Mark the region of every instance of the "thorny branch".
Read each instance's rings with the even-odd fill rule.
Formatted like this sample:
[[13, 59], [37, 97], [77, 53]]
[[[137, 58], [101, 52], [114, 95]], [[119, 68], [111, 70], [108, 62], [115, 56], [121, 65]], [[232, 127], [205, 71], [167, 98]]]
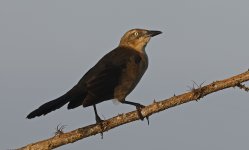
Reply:
[[240, 84], [235, 85], [241, 89], [246, 90], [244, 91], [249, 92], [249, 87], [245, 86], [245, 84], [244, 84], [238, 83]]
[[[114, 128], [124, 124], [132, 122], [140, 119], [140, 118], [136, 110], [131, 112], [125, 113], [106, 120], [99, 124], [94, 124], [90, 125], [80, 128], [74, 130], [66, 133], [62, 132], [63, 126], [57, 128], [57, 133], [55, 136], [48, 139], [29, 144], [19, 149], [20, 150], [48, 150], [53, 149], [66, 144], [75, 142], [81, 139], [107, 131]], [[169, 108], [185, 103], [192, 101], [198, 100], [209, 94], [228, 88], [234, 87], [238, 87], [248, 92], [249, 88], [242, 84], [244, 82], [249, 81], [249, 69], [248, 71], [232, 77], [223, 80], [217, 81], [205, 86], [200, 85], [195, 88], [194, 86], [189, 92], [178, 95], [174, 95], [173, 97], [157, 102], [155, 101], [151, 104], [141, 109], [141, 113], [144, 117], [148, 117], [154, 114]]]

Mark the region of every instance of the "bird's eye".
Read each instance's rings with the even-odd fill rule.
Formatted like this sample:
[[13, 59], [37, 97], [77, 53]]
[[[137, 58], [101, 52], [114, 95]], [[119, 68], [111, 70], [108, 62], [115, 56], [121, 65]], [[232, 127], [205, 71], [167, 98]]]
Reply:
[[138, 36], [138, 32], [135, 32], [134, 35], [137, 36]]

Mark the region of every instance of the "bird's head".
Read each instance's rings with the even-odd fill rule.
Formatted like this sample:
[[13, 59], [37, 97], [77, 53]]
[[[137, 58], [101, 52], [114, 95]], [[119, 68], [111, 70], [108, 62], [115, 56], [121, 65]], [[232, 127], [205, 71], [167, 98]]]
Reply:
[[141, 29], [132, 29], [125, 33], [121, 39], [120, 42], [119, 46], [123, 46], [132, 48], [138, 51], [144, 51], [145, 48], [147, 44], [150, 40], [150, 38], [157, 35], [162, 33], [161, 31], [157, 31]]

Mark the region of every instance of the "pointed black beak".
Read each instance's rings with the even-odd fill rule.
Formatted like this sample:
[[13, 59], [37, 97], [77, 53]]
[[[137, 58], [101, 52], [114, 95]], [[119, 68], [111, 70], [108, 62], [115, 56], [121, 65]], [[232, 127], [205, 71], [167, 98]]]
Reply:
[[156, 31], [150, 30], [146, 33], [151, 37], [158, 35], [162, 33], [161, 31]]

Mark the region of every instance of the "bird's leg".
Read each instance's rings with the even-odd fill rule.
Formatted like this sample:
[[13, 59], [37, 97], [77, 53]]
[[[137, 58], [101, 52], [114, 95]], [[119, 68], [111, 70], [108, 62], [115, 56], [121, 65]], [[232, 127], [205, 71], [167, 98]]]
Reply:
[[103, 121], [99, 116], [97, 112], [96, 105], [93, 105], [95, 114], [96, 123], [101, 123]]
[[[138, 103], [127, 101], [123, 101], [120, 103], [132, 105], [136, 107], [138, 114], [140, 119], [143, 120], [144, 118], [141, 112], [141, 109], [145, 107], [144, 105]], [[149, 117], [148, 116], [145, 117], [147, 120], [149, 126]]]
[[[101, 130], [103, 131], [104, 128], [103, 127], [102, 121], [103, 123], [103, 121], [99, 116], [97, 112], [96, 105], [93, 105], [95, 114], [96, 124], [99, 124], [101, 128]], [[103, 132], [102, 132], [101, 133], [101, 137], [103, 140]]]

